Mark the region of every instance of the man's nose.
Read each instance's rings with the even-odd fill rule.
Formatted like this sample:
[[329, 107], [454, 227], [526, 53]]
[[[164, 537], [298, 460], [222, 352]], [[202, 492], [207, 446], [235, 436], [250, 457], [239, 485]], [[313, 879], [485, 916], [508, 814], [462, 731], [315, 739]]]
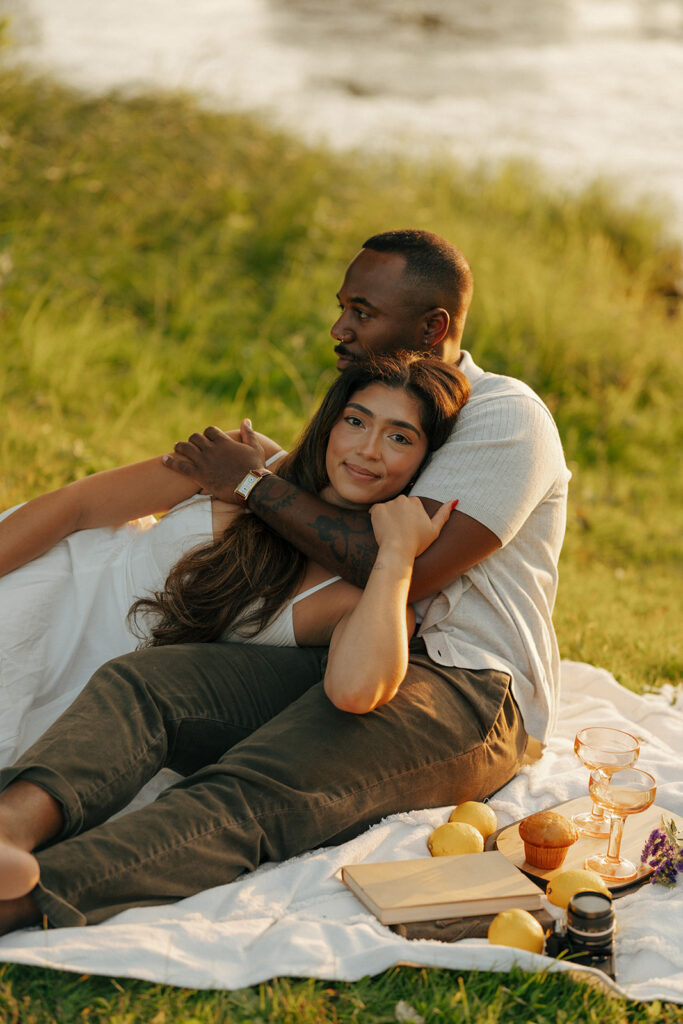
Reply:
[[339, 316], [330, 329], [330, 333], [334, 340], [339, 341], [351, 341], [351, 333], [346, 325], [345, 318], [345, 311], [342, 311]]

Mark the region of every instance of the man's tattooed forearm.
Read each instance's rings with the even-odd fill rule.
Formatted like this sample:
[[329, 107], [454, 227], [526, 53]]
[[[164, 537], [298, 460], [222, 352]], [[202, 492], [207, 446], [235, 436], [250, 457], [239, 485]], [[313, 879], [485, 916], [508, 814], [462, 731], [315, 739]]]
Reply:
[[329, 506], [331, 512], [306, 515], [306, 498], [311, 498], [289, 482], [272, 475], [264, 478], [253, 490], [249, 498], [249, 509], [306, 554], [332, 571], [337, 571], [348, 581], [363, 588], [366, 584], [378, 553], [369, 514], [339, 509], [338, 514]]
[[372, 529], [366, 516], [356, 524], [350, 524], [345, 518], [320, 515], [313, 521], [308, 524], [317, 534], [320, 540], [326, 543], [340, 565], [347, 563], [352, 570], [353, 582], [360, 586], [364, 586], [372, 568], [377, 551], [377, 547], [371, 534], [368, 539], [368, 531]]
[[351, 564], [353, 577], [353, 581], [356, 586], [363, 587], [367, 584], [370, 574], [374, 567], [378, 549], [376, 544], [373, 540], [374, 543], [356, 544], [354, 553], [351, 557]]
[[290, 507], [297, 499], [298, 493], [289, 482], [281, 479], [273, 474], [264, 479], [254, 490], [249, 504], [253, 511], [271, 511], [276, 513]]

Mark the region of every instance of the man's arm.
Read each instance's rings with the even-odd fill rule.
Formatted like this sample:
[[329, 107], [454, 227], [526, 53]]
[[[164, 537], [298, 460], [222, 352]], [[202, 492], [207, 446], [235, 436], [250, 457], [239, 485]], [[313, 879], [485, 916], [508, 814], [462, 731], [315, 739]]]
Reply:
[[[359, 587], [365, 587], [376, 559], [377, 549], [369, 514], [344, 510], [331, 505], [275, 476], [268, 476], [253, 489], [247, 506], [277, 532], [310, 558]], [[500, 547], [500, 540], [486, 527], [472, 518], [455, 510], [437, 540], [415, 560], [409, 596], [411, 602], [436, 593]], [[441, 502], [420, 498], [429, 515], [433, 516], [441, 506]]]
[[[343, 510], [330, 504], [273, 474], [263, 477], [249, 495], [247, 503], [249, 509], [308, 557], [361, 588], [366, 584], [377, 554], [377, 547], [369, 514]], [[243, 500], [234, 494], [235, 488], [250, 470], [265, 468], [265, 450], [249, 420], [244, 420], [241, 427], [242, 442], [215, 427], [209, 427], [201, 434], [194, 434], [185, 442], [178, 442], [174, 447], [174, 453], [163, 457], [164, 464], [179, 473], [191, 478], [205, 490], [226, 503], [243, 504]]]
[[263, 478], [250, 494], [247, 504], [249, 509], [309, 558], [362, 589], [366, 585], [377, 555], [377, 545], [368, 513], [349, 511], [330, 504], [273, 474]]
[[[377, 548], [369, 514], [342, 510], [274, 475], [267, 475], [253, 488], [248, 500], [248, 508], [308, 557], [362, 589], [366, 585], [377, 555]], [[174, 455], [163, 458], [166, 465], [195, 479], [204, 490], [229, 503], [241, 502], [234, 494], [234, 489], [250, 469], [261, 469], [265, 465], [263, 448], [247, 420], [242, 426], [243, 444], [214, 427], [175, 446]], [[498, 537], [475, 519], [454, 510], [438, 539], [415, 561], [409, 599], [414, 601], [435, 593], [501, 546]], [[441, 502], [420, 498], [429, 515], [433, 517]]]

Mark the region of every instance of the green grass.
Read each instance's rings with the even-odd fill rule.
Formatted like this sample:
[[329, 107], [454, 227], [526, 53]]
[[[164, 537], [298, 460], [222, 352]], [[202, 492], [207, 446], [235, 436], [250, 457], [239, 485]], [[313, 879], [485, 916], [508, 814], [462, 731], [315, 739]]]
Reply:
[[[289, 443], [334, 375], [328, 333], [344, 268], [367, 234], [411, 224], [440, 232], [461, 246], [473, 264], [477, 289], [465, 339], [478, 361], [490, 369], [522, 376], [542, 395], [556, 416], [573, 476], [556, 620], [562, 656], [605, 666], [625, 685], [638, 691], [681, 680], [680, 612], [680, 475], [682, 366], [680, 282], [683, 269], [680, 247], [666, 237], [657, 211], [624, 206], [608, 182], [566, 195], [543, 181], [533, 167], [518, 164], [467, 171], [455, 164], [333, 154], [277, 133], [260, 119], [206, 111], [185, 96], [83, 98], [53, 84], [0, 65], [0, 410], [0, 508], [86, 474], [168, 450], [174, 441], [212, 422], [228, 427], [249, 414], [257, 427]], [[352, 985], [283, 980], [233, 993], [194, 993], [136, 982], [89, 979], [9, 965], [0, 976], [0, 1021], [393, 1021], [396, 1003], [403, 998], [430, 1021], [674, 1021], [681, 1008], [645, 1008], [612, 1000], [565, 977], [469, 974], [401, 969]]]
[[439, 969], [393, 968], [376, 977], [347, 983], [282, 978], [246, 989], [230, 992], [200, 992], [138, 982], [48, 972], [12, 965], [0, 968], [0, 1020], [25, 1024], [166, 1024], [177, 1022], [184, 1024], [301, 1024], [396, 1024], [398, 1004], [412, 1008], [426, 1024], [621, 1024], [673, 1024], [681, 1021], [681, 1007], [657, 1002], [642, 1005], [606, 996], [598, 986], [575, 982], [564, 974], [529, 975], [516, 969], [506, 975], [484, 972], [451, 972]]

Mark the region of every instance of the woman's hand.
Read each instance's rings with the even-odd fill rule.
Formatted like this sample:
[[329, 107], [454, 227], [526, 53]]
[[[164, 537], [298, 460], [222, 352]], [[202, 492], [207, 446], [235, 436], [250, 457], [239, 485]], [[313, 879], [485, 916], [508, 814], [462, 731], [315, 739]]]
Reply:
[[401, 495], [389, 501], [371, 506], [370, 513], [375, 538], [379, 547], [390, 547], [398, 550], [406, 557], [412, 560], [417, 557], [436, 540], [457, 502], [447, 502], [441, 505], [431, 519], [419, 498]]
[[392, 699], [404, 678], [407, 670], [409, 636], [414, 624], [414, 616], [408, 623], [407, 602], [414, 559], [436, 539], [450, 515], [454, 502], [446, 502], [431, 519], [419, 498], [402, 495], [388, 502], [375, 504], [370, 510], [372, 524], [379, 549], [369, 580], [355, 608], [342, 619], [333, 633], [324, 681], [325, 692], [339, 710], [363, 715]]

